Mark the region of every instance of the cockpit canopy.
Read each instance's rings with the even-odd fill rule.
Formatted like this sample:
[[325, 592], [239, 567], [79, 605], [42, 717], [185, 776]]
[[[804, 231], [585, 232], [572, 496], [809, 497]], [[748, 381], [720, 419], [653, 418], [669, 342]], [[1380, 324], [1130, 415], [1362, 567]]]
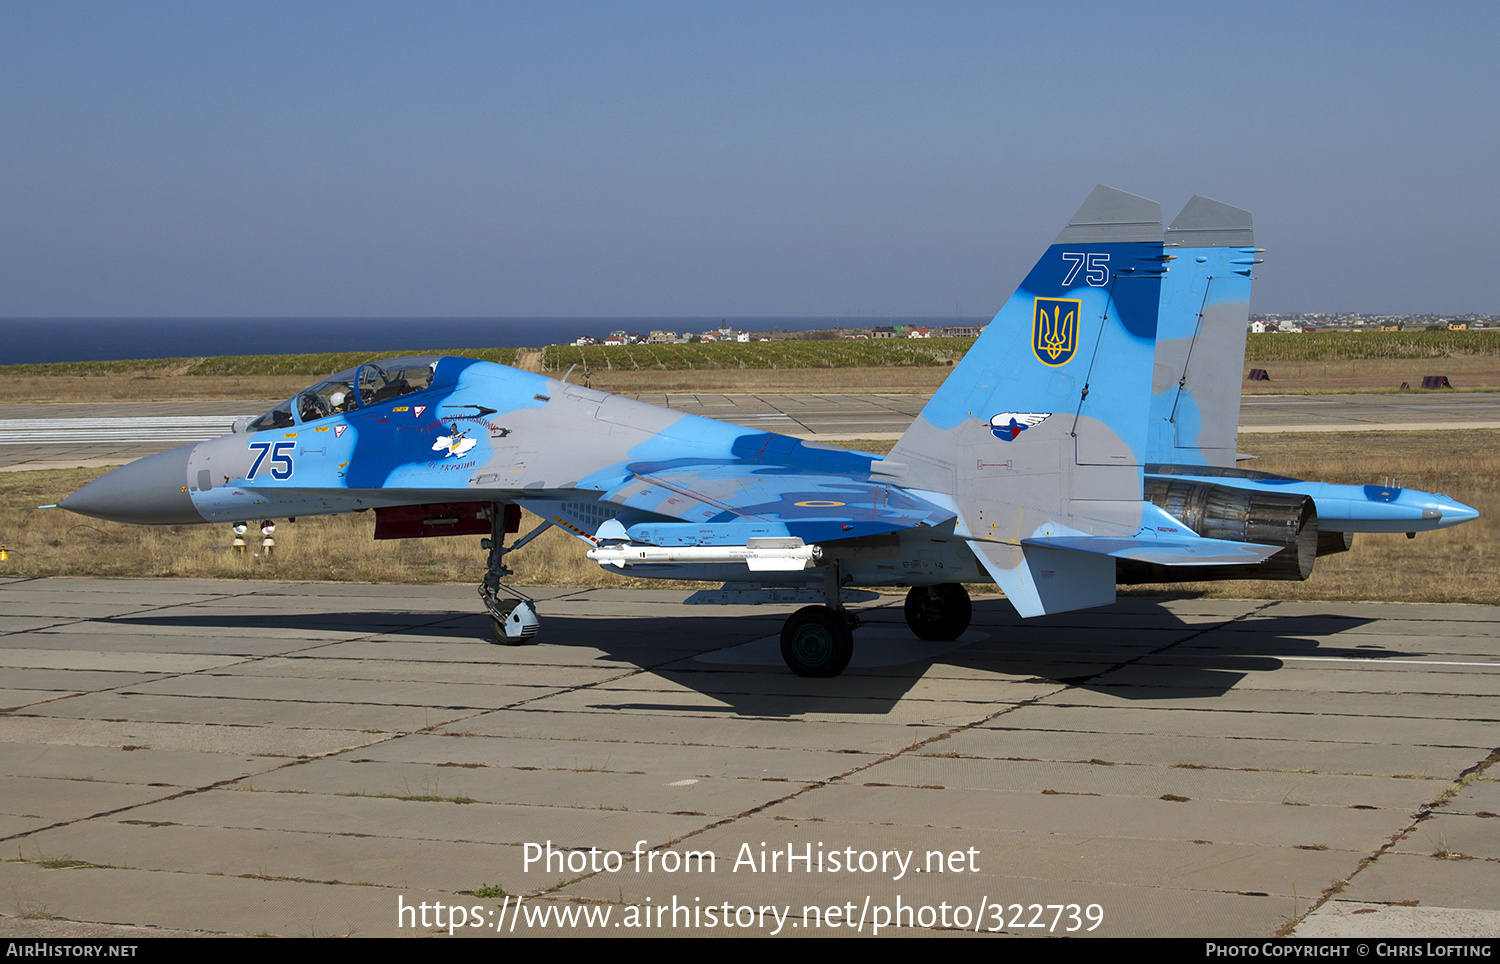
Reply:
[[245, 430], [251, 432], [288, 427], [377, 405], [405, 395], [426, 391], [439, 381], [440, 356], [411, 356], [371, 362], [332, 375], [283, 402], [250, 423]]

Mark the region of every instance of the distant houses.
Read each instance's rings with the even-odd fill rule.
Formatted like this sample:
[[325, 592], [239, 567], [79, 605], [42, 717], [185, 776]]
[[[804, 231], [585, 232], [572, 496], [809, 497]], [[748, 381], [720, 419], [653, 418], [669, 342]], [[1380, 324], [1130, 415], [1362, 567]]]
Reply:
[[1310, 312], [1291, 314], [1257, 314], [1250, 316], [1249, 327], [1250, 333], [1279, 332], [1320, 332], [1452, 330], [1456, 331], [1494, 328], [1500, 320], [1497, 316], [1474, 314], [1450, 315], [1425, 314], [1415, 315]]
[[765, 335], [757, 335], [747, 330], [725, 327], [696, 333], [681, 333], [672, 330], [654, 329], [645, 335], [621, 330], [614, 331], [604, 338], [597, 338], [590, 336], [579, 336], [569, 343], [574, 346], [617, 346], [641, 344], [672, 344], [726, 342], [746, 342], [771, 340]]
[[903, 325], [878, 326], [871, 328], [845, 328], [817, 331], [797, 331], [755, 332], [734, 328], [726, 323], [717, 329], [686, 333], [663, 329], [653, 329], [647, 334], [617, 330], [602, 338], [579, 336], [569, 343], [574, 346], [607, 346], [645, 344], [720, 343], [745, 343], [756, 341], [815, 339], [892, 339], [969, 338], [976, 337], [983, 332], [985, 325], [942, 327], [926, 327]]
[[[985, 325], [931, 326], [896, 324], [861, 328], [845, 327], [816, 330], [757, 332], [733, 327], [726, 320], [717, 328], [696, 332], [654, 329], [645, 334], [620, 330], [613, 331], [606, 337], [581, 336], [569, 343], [575, 346], [605, 346], [645, 344], [722, 343], [743, 343], [759, 341], [844, 339], [877, 340], [952, 338], [975, 338], [984, 332]], [[1386, 315], [1343, 313], [1304, 313], [1300, 314], [1257, 314], [1250, 317], [1248, 328], [1249, 333], [1313, 333], [1347, 331], [1390, 331], [1446, 328], [1454, 331], [1500, 328], [1500, 316], [1470, 315], [1448, 316], [1426, 315]]]
[[935, 328], [904, 326], [883, 326], [870, 329], [841, 329], [838, 336], [850, 340], [883, 339], [894, 339], [898, 338], [917, 339], [967, 337], [976, 337], [983, 332], [985, 325]]

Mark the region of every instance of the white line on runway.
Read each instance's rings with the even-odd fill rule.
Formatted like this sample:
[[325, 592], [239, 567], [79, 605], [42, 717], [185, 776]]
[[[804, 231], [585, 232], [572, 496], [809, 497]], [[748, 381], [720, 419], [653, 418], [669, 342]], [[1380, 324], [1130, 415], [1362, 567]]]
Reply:
[[200, 441], [226, 434], [237, 416], [216, 415], [212, 416], [181, 415], [177, 416], [158, 416], [83, 418], [0, 419], [0, 445], [74, 445], [105, 442]]
[[[1306, 657], [1276, 656], [1267, 653], [1265, 658], [1273, 658], [1288, 662], [1293, 661], [1332, 662], [1346, 662], [1380, 664], [1451, 666], [1500, 668], [1500, 662], [1477, 662], [1418, 660], [1406, 659], [1398, 657]], [[1235, 659], [1244, 659], [1246, 656], [1224, 656], [1212, 658]]]
[[[1155, 655], [1152, 659], [1164, 659], [1168, 661], [1179, 661], [1195, 659], [1214, 660], [1274, 659], [1284, 662], [1302, 661], [1307, 662], [1329, 662], [1386, 665], [1417, 666], [1423, 665], [1442, 666], [1476, 667], [1500, 669], [1500, 662], [1471, 662], [1404, 659], [1398, 656], [1303, 657], [1278, 655], [1270, 653], [1256, 654], [1203, 654], [1189, 653], [1177, 654], [1169, 651]], [[1069, 654], [1069, 659], [1080, 658], [1073, 654]], [[1099, 654], [1095, 654], [1095, 658], [1104, 658]]]
[[1500, 428], [1500, 421], [1450, 421], [1442, 422], [1363, 423], [1358, 422], [1319, 424], [1240, 425], [1240, 434], [1364, 432], [1369, 431], [1398, 431], [1411, 432], [1444, 431]]
[[[1243, 661], [1247, 659], [1274, 659], [1284, 662], [1302, 661], [1309, 662], [1333, 662], [1381, 665], [1419, 666], [1423, 665], [1469, 667], [1500, 669], [1500, 661], [1482, 662], [1422, 660], [1390, 656], [1310, 657], [1286, 656], [1271, 653], [1245, 654], [1180, 653], [1168, 651], [1147, 655], [1146, 661], [1180, 662], [1194, 660], [1224, 660]], [[1117, 659], [1120, 654], [1088, 653], [1060, 653], [1056, 651], [1044, 651], [1006, 650], [1006, 658], [1012, 658], [1044, 656], [1068, 661]]]

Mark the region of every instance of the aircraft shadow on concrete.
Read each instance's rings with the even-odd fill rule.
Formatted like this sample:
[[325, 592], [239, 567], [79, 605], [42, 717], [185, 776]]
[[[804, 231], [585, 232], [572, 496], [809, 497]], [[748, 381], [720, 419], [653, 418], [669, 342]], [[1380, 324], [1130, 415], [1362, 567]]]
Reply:
[[[1129, 700], [1191, 699], [1223, 695], [1251, 672], [1278, 671], [1289, 657], [1374, 659], [1422, 654], [1367, 644], [1340, 645], [1326, 638], [1359, 629], [1375, 620], [1341, 615], [1257, 615], [1249, 619], [1195, 617], [1188, 623], [1153, 599], [1130, 599], [1099, 609], [1021, 620], [1001, 597], [975, 602], [972, 627], [956, 642], [936, 643], [917, 640], [906, 627], [899, 602], [860, 609], [865, 624], [855, 633], [855, 658], [842, 677], [804, 680], [786, 670], [778, 650], [782, 610], [768, 607], [764, 615], [735, 617], [692, 609], [679, 615], [612, 618], [546, 614], [537, 646], [523, 649], [527, 665], [548, 665], [547, 647], [587, 647], [601, 651], [596, 660], [650, 671], [723, 704], [655, 699], [645, 690], [632, 700], [608, 701], [608, 688], [600, 690], [599, 709], [779, 716], [827, 712], [884, 715], [924, 677], [981, 680], [989, 676], [1061, 684]], [[241, 633], [265, 642], [264, 633], [310, 632], [298, 643], [316, 642], [320, 630], [365, 643], [473, 643], [472, 662], [507, 662], [503, 649], [489, 642], [487, 619], [480, 614], [424, 611], [351, 611], [310, 613], [190, 613], [108, 618], [100, 623], [194, 630], [213, 637], [220, 651], [234, 652], [232, 638]], [[560, 653], [555, 665], [580, 665], [566, 653]]]

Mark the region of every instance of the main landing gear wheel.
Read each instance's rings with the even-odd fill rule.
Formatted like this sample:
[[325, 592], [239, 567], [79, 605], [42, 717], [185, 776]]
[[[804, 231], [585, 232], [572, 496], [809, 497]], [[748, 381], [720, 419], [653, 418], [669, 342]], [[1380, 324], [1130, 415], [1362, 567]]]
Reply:
[[785, 663], [796, 675], [812, 678], [828, 678], [838, 676], [847, 666], [853, 654], [852, 628], [844, 613], [824, 606], [808, 606], [792, 614], [786, 621], [781, 632], [781, 650]]
[[953, 641], [966, 631], [972, 619], [972, 604], [967, 590], [959, 583], [912, 587], [907, 596], [904, 607], [905, 618], [911, 631], [921, 639], [931, 641]]

